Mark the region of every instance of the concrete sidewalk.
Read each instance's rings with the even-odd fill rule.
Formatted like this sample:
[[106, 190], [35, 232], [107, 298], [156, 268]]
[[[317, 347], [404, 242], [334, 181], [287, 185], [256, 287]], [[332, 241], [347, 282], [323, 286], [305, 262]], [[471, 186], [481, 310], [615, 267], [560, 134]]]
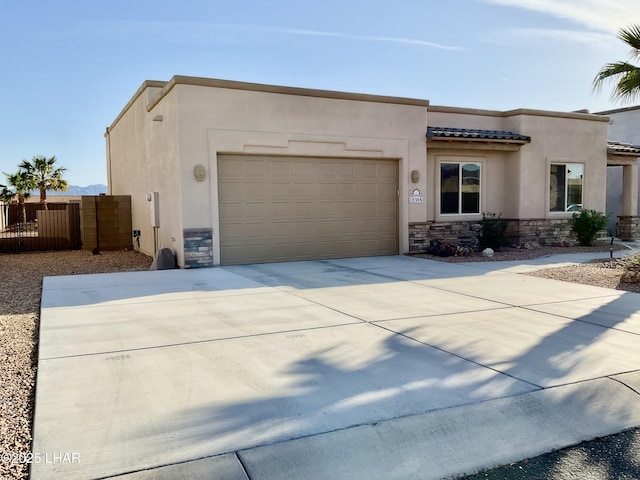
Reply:
[[210, 269], [141, 272], [45, 278], [43, 292], [33, 451], [42, 459], [32, 465], [32, 478], [123, 479], [207, 478], [214, 479], [435, 479], [474, 472], [640, 425], [640, 295], [515, 274], [559, 262], [586, 261], [583, 257], [549, 258], [526, 262], [490, 262], [451, 264], [397, 256], [241, 266]]

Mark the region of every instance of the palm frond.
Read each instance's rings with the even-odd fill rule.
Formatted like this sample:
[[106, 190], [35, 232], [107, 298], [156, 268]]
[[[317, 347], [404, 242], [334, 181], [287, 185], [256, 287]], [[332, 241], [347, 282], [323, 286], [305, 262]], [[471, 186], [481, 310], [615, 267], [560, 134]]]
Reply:
[[623, 101], [634, 99], [640, 92], [640, 68], [627, 62], [616, 62], [605, 65], [596, 76], [593, 81], [593, 90], [600, 91], [603, 85], [608, 82], [615, 82], [616, 85], [611, 98]]
[[618, 33], [618, 38], [630, 46], [632, 50], [631, 54], [631, 58], [635, 59], [640, 58], [640, 25], [634, 24], [628, 27], [620, 29]]

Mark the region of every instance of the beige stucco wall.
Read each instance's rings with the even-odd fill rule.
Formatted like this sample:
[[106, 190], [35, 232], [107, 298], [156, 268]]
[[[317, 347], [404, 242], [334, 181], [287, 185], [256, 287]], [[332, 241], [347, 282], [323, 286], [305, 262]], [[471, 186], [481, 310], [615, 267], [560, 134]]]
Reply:
[[[154, 255], [154, 232], [157, 236], [156, 249], [167, 247], [172, 249], [180, 258], [182, 250], [182, 210], [178, 144], [178, 122], [175, 99], [169, 97], [151, 112], [147, 112], [147, 106], [161, 90], [161, 85], [154, 86], [157, 82], [147, 86], [143, 85], [105, 135], [106, 139], [109, 191], [110, 195], [131, 195], [132, 213], [132, 229], [141, 231], [140, 250], [150, 255]], [[160, 224], [155, 233], [152, 226], [150, 213], [151, 205], [146, 196], [151, 192], [159, 192]]]
[[610, 123], [608, 129], [608, 140], [630, 143], [636, 145], [640, 145], [640, 107], [634, 107], [604, 112], [610, 119]]
[[575, 163], [584, 165], [583, 208], [604, 212], [606, 199], [607, 124], [599, 116], [571, 114], [567, 116], [525, 111], [508, 117], [507, 125], [512, 125], [514, 129], [532, 137], [531, 144], [523, 146], [518, 157], [517, 175], [521, 185], [520, 190], [521, 201], [516, 212], [518, 218], [526, 219], [535, 218], [571, 218], [572, 212], [550, 212], [549, 201], [550, 164], [555, 163]]
[[[515, 151], [502, 151], [506, 146], [500, 143], [469, 142], [466, 150], [437, 149], [442, 141], [431, 141], [428, 150], [428, 167], [435, 181], [434, 186], [439, 185], [438, 162], [448, 155], [457, 155], [463, 161], [479, 161], [482, 165], [482, 211], [500, 213], [506, 218], [534, 219], [539, 218], [571, 218], [572, 212], [549, 212], [549, 172], [551, 163], [584, 163], [583, 208], [605, 211], [607, 123], [600, 116], [585, 114], [548, 112], [529, 110], [518, 110], [506, 112], [496, 112], [445, 107], [429, 107], [428, 119], [431, 126], [511, 131], [532, 137], [530, 143], [514, 147]], [[479, 216], [467, 215], [440, 215], [437, 191], [433, 203], [433, 214], [429, 210], [429, 217], [439, 221], [473, 219]]]
[[[630, 178], [624, 178], [622, 166], [612, 166], [607, 169], [607, 199], [608, 229], [614, 230], [618, 221], [618, 216], [626, 214], [624, 210], [634, 212], [640, 212], [640, 197], [636, 203], [636, 210], [630, 204], [623, 206], [623, 189], [622, 187], [625, 183], [632, 186], [634, 182], [640, 183], [640, 173], [634, 179]], [[640, 145], [640, 106], [629, 107], [613, 110], [602, 113], [610, 118], [610, 122], [608, 128], [608, 140]], [[632, 175], [629, 168], [627, 172]]]
[[[110, 193], [132, 195], [133, 227], [142, 231], [141, 249], [153, 254], [153, 235], [146, 193], [156, 191], [160, 194], [161, 225], [158, 231], [158, 247], [173, 248], [183, 266], [183, 229], [212, 229], [214, 264], [220, 262], [217, 178], [219, 155], [237, 154], [280, 155], [345, 158], [382, 158], [398, 160], [399, 166], [399, 253], [408, 252], [408, 224], [430, 221], [478, 220], [482, 215], [439, 215], [439, 161], [470, 161], [481, 163], [481, 211], [500, 213], [506, 218], [565, 218], [572, 213], [549, 213], [549, 167], [551, 163], [580, 163], [585, 165], [584, 207], [604, 211], [605, 205], [606, 153], [607, 123], [597, 115], [519, 110], [504, 112], [443, 107], [429, 107], [426, 101], [279, 87], [175, 76], [170, 82], [145, 82], [109, 129], [106, 136]], [[425, 139], [427, 125], [433, 126], [513, 131], [531, 137], [531, 142], [520, 145], [496, 142], [447, 142]], [[420, 190], [425, 203], [409, 203], [409, 194], [416, 188]], [[195, 165], [205, 166], [206, 178], [199, 183], [194, 177]], [[420, 179], [415, 185], [410, 179], [412, 169], [419, 171]]]
[[[217, 155], [238, 153], [247, 154], [353, 158], [383, 158], [398, 159], [400, 191], [399, 211], [400, 253], [408, 251], [408, 222], [426, 220], [425, 204], [409, 204], [409, 179], [411, 170], [421, 171], [421, 179], [417, 186], [422, 191], [426, 191], [426, 102], [417, 101], [413, 104], [401, 104], [363, 99], [340, 98], [306, 95], [302, 92], [288, 93], [177, 83], [150, 113], [155, 114], [158, 107], [168, 100], [177, 105], [181, 193], [183, 228], [213, 228], [214, 264], [220, 262], [218, 226]], [[194, 179], [193, 170], [198, 163], [207, 167], [207, 180], [199, 183]]]

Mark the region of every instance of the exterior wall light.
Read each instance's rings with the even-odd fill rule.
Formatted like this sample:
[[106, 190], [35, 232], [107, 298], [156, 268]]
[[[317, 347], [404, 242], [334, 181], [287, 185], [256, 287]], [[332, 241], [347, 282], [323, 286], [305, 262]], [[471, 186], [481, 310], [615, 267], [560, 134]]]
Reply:
[[412, 183], [416, 184], [419, 182], [420, 178], [420, 172], [417, 170], [412, 170], [411, 173], [411, 179]]
[[194, 168], [194, 176], [196, 180], [196, 181], [200, 182], [205, 180], [206, 178], [206, 170], [204, 166], [200, 164], [197, 164]]

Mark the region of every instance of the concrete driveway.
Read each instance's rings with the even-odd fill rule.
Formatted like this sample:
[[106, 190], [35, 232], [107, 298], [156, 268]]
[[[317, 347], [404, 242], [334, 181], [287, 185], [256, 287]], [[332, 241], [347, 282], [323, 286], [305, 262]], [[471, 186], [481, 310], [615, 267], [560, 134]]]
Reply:
[[396, 256], [187, 270], [124, 273], [45, 278], [43, 290], [33, 452], [40, 459], [32, 464], [32, 479], [259, 479], [436, 479], [507, 463], [640, 425], [640, 295], [525, 276], [515, 273], [537, 267], [520, 263], [475, 263], [453, 264]]

